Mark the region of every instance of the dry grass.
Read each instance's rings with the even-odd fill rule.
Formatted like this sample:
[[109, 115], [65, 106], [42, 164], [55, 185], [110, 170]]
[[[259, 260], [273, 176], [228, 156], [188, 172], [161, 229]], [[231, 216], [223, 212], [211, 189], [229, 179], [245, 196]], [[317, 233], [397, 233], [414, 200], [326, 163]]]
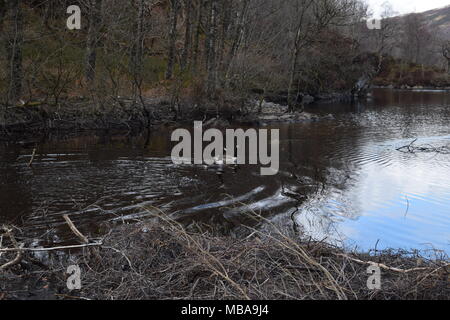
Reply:
[[[98, 299], [446, 299], [450, 298], [448, 259], [426, 260], [418, 256], [408, 256], [404, 253], [385, 252], [376, 256], [343, 254], [341, 250], [316, 242], [302, 243], [296, 236], [287, 234], [271, 224], [264, 231], [250, 230], [250, 235], [244, 239], [221, 236], [198, 230], [188, 231], [177, 223], [167, 218], [161, 218], [157, 221], [130, 226], [124, 226], [112, 232], [105, 240], [105, 247], [99, 250], [100, 260], [92, 254], [91, 259], [83, 259], [79, 261], [85, 271], [81, 296]], [[377, 291], [367, 290], [367, 267], [373, 262], [382, 264], [382, 289]]]
[[[83, 271], [81, 291], [69, 293], [65, 286], [65, 278], [60, 271], [66, 268], [65, 263], [55, 263], [44, 277], [54, 277], [55, 287], [59, 287], [59, 293], [93, 299], [301, 299], [448, 299], [450, 295], [449, 278], [450, 270], [447, 257], [437, 257], [432, 260], [403, 252], [383, 252], [375, 256], [366, 254], [346, 254], [341, 250], [322, 243], [301, 241], [298, 236], [284, 232], [267, 221], [264, 231], [249, 228], [249, 235], [245, 238], [237, 239], [230, 236], [223, 236], [204, 231], [198, 226], [187, 229], [165, 216], [132, 225], [124, 225], [113, 230], [105, 237], [103, 247], [87, 249], [69, 264], [78, 263]], [[376, 291], [367, 289], [367, 266], [378, 262], [382, 270], [382, 289]]]

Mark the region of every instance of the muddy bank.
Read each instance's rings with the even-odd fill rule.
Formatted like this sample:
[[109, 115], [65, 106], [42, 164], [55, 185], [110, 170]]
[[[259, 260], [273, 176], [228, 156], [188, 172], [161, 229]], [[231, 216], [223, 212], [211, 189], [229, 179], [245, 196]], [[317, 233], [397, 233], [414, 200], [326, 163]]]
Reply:
[[19, 142], [33, 144], [33, 139], [38, 135], [54, 132], [69, 132], [73, 134], [93, 130], [120, 131], [140, 131], [161, 126], [176, 126], [189, 125], [195, 120], [204, 122], [206, 126], [225, 127], [233, 124], [256, 125], [264, 125], [283, 122], [287, 123], [311, 121], [318, 121], [324, 119], [333, 120], [333, 116], [329, 115], [324, 117], [301, 111], [289, 112], [287, 106], [267, 101], [251, 101], [240, 107], [229, 105], [217, 112], [217, 108], [213, 103], [202, 106], [180, 106], [172, 107], [166, 99], [145, 99], [145, 107], [123, 98], [114, 103], [101, 107], [92, 105], [89, 101], [82, 99], [75, 100], [62, 104], [58, 107], [38, 104], [19, 105], [2, 110], [0, 114], [0, 141], [10, 141], [19, 140]]
[[[162, 215], [158, 219], [114, 228], [101, 241], [101, 245], [80, 250], [69, 255], [66, 251], [53, 251], [49, 257], [40, 258], [25, 252], [20, 261], [0, 272], [0, 299], [289, 299], [389, 299], [448, 299], [450, 295], [449, 279], [450, 273], [448, 258], [438, 253], [431, 259], [424, 258], [417, 252], [373, 251], [369, 253], [350, 253], [323, 243], [304, 239], [294, 231], [284, 232], [267, 220], [260, 229], [248, 229], [246, 237], [219, 234], [210, 228], [194, 224], [186, 228]], [[78, 265], [81, 270], [81, 290], [69, 291], [66, 286], [67, 278], [66, 270], [69, 265]], [[367, 268], [374, 265], [381, 269], [381, 289], [371, 290], [367, 287]], [[16, 253], [4, 253], [0, 258], [0, 266], [13, 259]], [[13, 245], [5, 240], [2, 248]]]
[[11, 137], [23, 136], [53, 132], [80, 132], [88, 130], [140, 130], [154, 125], [158, 125], [166, 123], [171, 123], [175, 117], [174, 112], [166, 101], [162, 99], [149, 99], [145, 101], [145, 107], [123, 98], [119, 99], [106, 105], [99, 105], [93, 104], [89, 99], [80, 98], [71, 100], [56, 106], [41, 104], [31, 104], [19, 105], [1, 110], [0, 125], [1, 135], [0, 139], [6, 140]]

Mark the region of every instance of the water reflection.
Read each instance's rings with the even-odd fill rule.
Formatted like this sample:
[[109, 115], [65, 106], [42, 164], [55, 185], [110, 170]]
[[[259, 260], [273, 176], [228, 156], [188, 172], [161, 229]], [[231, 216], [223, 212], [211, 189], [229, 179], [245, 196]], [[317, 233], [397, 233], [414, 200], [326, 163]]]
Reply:
[[280, 174], [274, 177], [260, 177], [258, 166], [241, 166], [236, 170], [228, 167], [220, 177], [216, 169], [202, 166], [177, 166], [171, 163], [170, 128], [136, 136], [94, 134], [85, 136], [50, 139], [38, 146], [38, 155], [32, 168], [26, 165], [32, 150], [15, 147], [2, 147], [0, 155], [0, 221], [23, 222], [23, 227], [37, 235], [45, 233], [49, 227], [54, 229], [53, 238], [60, 240], [69, 234], [61, 215], [68, 212], [84, 233], [96, 234], [101, 221], [130, 221], [148, 215], [148, 208], [161, 208], [183, 222], [200, 221], [222, 227], [224, 231], [239, 230], [240, 225], [254, 223], [247, 213], [250, 209], [280, 222], [289, 229], [292, 225], [291, 214], [298, 208], [295, 218], [304, 233], [317, 239], [355, 245], [364, 249], [389, 247], [422, 247], [426, 242], [449, 253], [450, 229], [450, 156], [435, 154], [403, 154], [395, 149], [418, 137], [420, 142], [441, 145], [450, 144], [449, 115], [449, 94], [444, 92], [418, 92], [383, 90], [375, 90], [371, 101], [353, 104], [329, 104], [313, 107], [310, 111], [324, 114], [333, 113], [336, 119], [310, 123], [277, 125], [280, 130]]

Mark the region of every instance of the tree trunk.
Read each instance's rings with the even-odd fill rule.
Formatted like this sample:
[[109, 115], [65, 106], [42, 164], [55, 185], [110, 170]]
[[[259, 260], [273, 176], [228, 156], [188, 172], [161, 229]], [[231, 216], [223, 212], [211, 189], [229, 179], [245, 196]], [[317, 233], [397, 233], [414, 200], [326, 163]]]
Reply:
[[222, 5], [221, 8], [222, 16], [221, 33], [219, 39], [219, 43], [218, 56], [217, 60], [221, 70], [223, 70], [224, 54], [225, 48], [225, 44], [228, 37], [228, 33], [230, 25], [231, 15], [231, 9], [233, 5], [233, 0], [223, 0], [221, 1]]
[[207, 69], [208, 78], [207, 79], [207, 94], [209, 98], [212, 98], [215, 92], [216, 88], [217, 78], [216, 61], [216, 57], [217, 33], [217, 0], [211, 0], [210, 7], [209, 27], [207, 39], [208, 47], [207, 45], [208, 50]]
[[301, 25], [300, 25], [297, 30], [296, 34], [296, 38], [295, 38], [291, 65], [289, 77], [289, 83], [287, 99], [288, 107], [288, 111], [293, 113], [296, 103], [293, 98], [292, 92], [296, 76], [297, 67], [300, 50], [299, 45], [300, 45]]
[[193, 69], [194, 73], [197, 70], [199, 53], [199, 46], [201, 31], [201, 21], [203, 17], [202, 15], [203, 13], [203, 0], [198, 0], [197, 3], [195, 30], [195, 33], [193, 47], [193, 55], [192, 59], [193, 65]]
[[247, 11], [249, 6], [249, 0], [243, 0], [242, 8], [241, 12], [237, 16], [237, 24], [233, 38], [230, 52], [226, 60], [224, 68], [225, 72], [225, 79], [228, 80], [231, 67], [234, 59], [239, 49], [243, 36], [244, 30], [244, 26], [246, 22]]
[[7, 7], [6, 0], [0, 0], [0, 32], [4, 31], [3, 30], [3, 24], [7, 9]]
[[192, 11], [193, 11], [192, 7], [191, 0], [186, 0], [185, 3], [186, 18], [185, 25], [185, 37], [184, 46], [181, 59], [180, 66], [181, 64], [181, 69], [184, 71], [189, 63], [189, 59], [190, 55], [192, 39]]
[[[9, 83], [7, 97], [7, 103], [11, 102], [15, 104], [22, 94], [22, 82], [23, 78], [22, 61], [23, 25], [23, 19], [20, 0], [9, 0], [6, 9], [9, 10], [9, 21], [6, 39], [6, 49], [8, 65], [8, 77]], [[7, 12], [5, 12], [6, 17]]]
[[98, 45], [99, 39], [99, 31], [101, 20], [101, 16], [102, 0], [91, 0], [89, 7], [89, 27], [86, 46], [85, 76], [88, 84], [92, 85], [95, 80], [96, 74], [96, 65], [97, 55], [96, 50]]
[[297, 93], [294, 101], [292, 92], [296, 78], [296, 74], [298, 66], [298, 61], [301, 47], [304, 45], [305, 37], [302, 38], [302, 34], [304, 26], [304, 19], [307, 12], [315, 0], [308, 0], [308, 2], [303, 3], [301, 8], [301, 12], [298, 16], [298, 23], [296, 29], [294, 44], [293, 48], [291, 65], [290, 69], [287, 101], [288, 103], [288, 111], [293, 112], [295, 108], [297, 101], [299, 89], [297, 85]]
[[443, 44], [442, 51], [443, 56], [447, 61], [447, 72], [449, 76], [450, 74], [450, 41], [447, 41], [449, 42]]
[[204, 45], [205, 49], [204, 50], [205, 62], [205, 66], [206, 70], [208, 70], [210, 63], [209, 59], [210, 59], [211, 34], [211, 16], [212, 0], [205, 0], [205, 7], [206, 23], [204, 27], [205, 37]]
[[172, 79], [175, 65], [176, 48], [177, 26], [178, 11], [179, 5], [178, 0], [170, 0], [171, 5], [169, 34], [168, 63], [167, 61], [166, 79], [168, 80]]
[[139, 4], [139, 8], [137, 13], [136, 22], [135, 28], [136, 32], [134, 40], [132, 47], [130, 60], [131, 62], [131, 71], [134, 78], [140, 78], [142, 73], [143, 63], [144, 39], [144, 20], [145, 0], [140, 0]]

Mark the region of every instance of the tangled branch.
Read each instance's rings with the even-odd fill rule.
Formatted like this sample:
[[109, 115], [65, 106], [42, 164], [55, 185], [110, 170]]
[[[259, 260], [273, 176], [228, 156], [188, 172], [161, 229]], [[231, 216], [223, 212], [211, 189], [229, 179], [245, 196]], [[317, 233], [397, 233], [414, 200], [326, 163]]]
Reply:
[[415, 139], [409, 144], [396, 149], [398, 151], [405, 153], [420, 153], [418, 152], [429, 153], [450, 154], [450, 145], [443, 146], [437, 147], [434, 146], [429, 144], [421, 145], [415, 145], [415, 144], [418, 140], [419, 139]]

